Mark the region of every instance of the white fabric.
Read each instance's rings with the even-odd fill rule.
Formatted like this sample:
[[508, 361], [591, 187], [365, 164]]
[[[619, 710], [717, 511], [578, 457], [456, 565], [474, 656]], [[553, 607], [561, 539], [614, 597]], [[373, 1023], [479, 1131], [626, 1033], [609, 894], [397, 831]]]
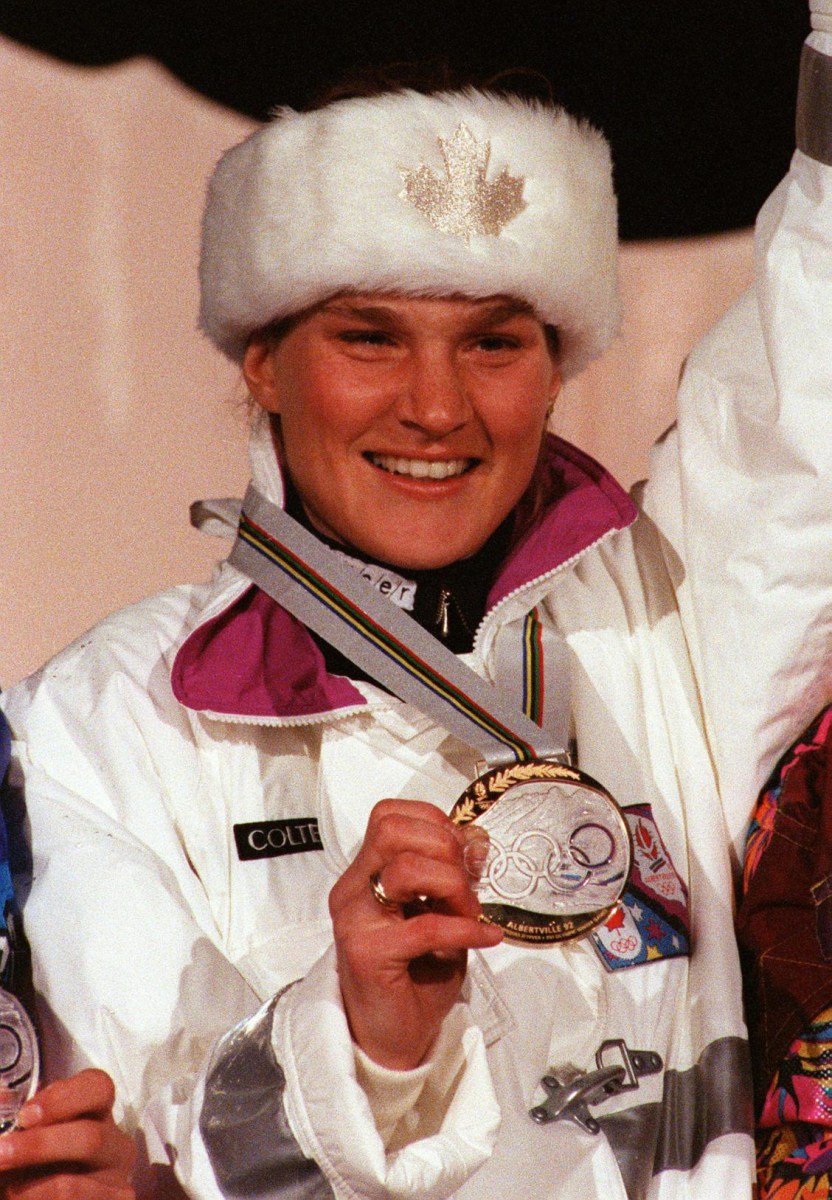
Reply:
[[[357, 1046], [353, 1045], [357, 1081], [367, 1096], [375, 1124], [386, 1150], [395, 1149], [438, 1130], [445, 1115], [442, 1098], [453, 1093], [453, 1081], [478, 1046], [477, 1029], [465, 1025], [461, 1006], [457, 1005], [444, 1023], [440, 1035], [425, 1062], [415, 1069], [407, 1071], [390, 1070], [374, 1062]], [[477, 1097], [477, 1109], [481, 1114], [487, 1099], [493, 1106], [495, 1132], [499, 1121], [499, 1107], [492, 1091], [490, 1097], [481, 1091]]]
[[[739, 304], [692, 358], [681, 384], [679, 425], [656, 450], [639, 521], [505, 603], [485, 621], [473, 661], [488, 675], [497, 645], [532, 604], [566, 637], [574, 658], [573, 713], [582, 765], [625, 804], [649, 801], [672, 859], [690, 888], [695, 954], [607, 974], [587, 942], [537, 951], [503, 945], [474, 960], [453, 1020], [461, 1022], [465, 1070], [432, 1100], [439, 1130], [387, 1152], [357, 1080], [332, 963], [326, 894], [375, 800], [384, 794], [429, 798], [446, 808], [474, 769], [469, 754], [413, 712], [372, 690], [374, 709], [325, 721], [225, 721], [182, 709], [171, 696], [169, 670], [176, 649], [189, 632], [240, 593], [244, 583], [226, 566], [209, 586], [178, 588], [114, 616], [4, 697], [26, 786], [34, 859], [24, 918], [33, 947], [49, 1069], [54, 1074], [94, 1061], [112, 1071], [129, 1120], [148, 1122], [158, 1154], [173, 1157], [189, 1195], [210, 1200], [219, 1195], [198, 1131], [200, 1070], [212, 1041], [293, 979], [301, 979], [277, 1005], [273, 1039], [287, 1076], [285, 1110], [302, 1149], [317, 1158], [338, 1197], [601, 1197], [626, 1200], [610, 1143], [563, 1122], [540, 1128], [526, 1116], [546, 1067], [587, 1069], [605, 1037], [661, 1053], [666, 1068], [685, 1070], [717, 1039], [743, 1035], [738, 969], [732, 933], [729, 835], [738, 839], [764, 774], [832, 691], [821, 669], [829, 650], [832, 603], [829, 563], [832, 480], [828, 335], [832, 321], [832, 171], [797, 155], [790, 176], [765, 209], [760, 224], [757, 291]], [[693, 1172], [667, 1172], [653, 1179], [647, 1200], [750, 1196], [753, 1171], [751, 1139], [736, 1134], [711, 1143]], [[316, 815], [337, 843], [330, 852], [292, 856], [268, 871], [236, 860], [230, 826], [237, 821]], [[604, 1113], [662, 1099], [661, 1074], [604, 1106]]]
[[418, 1103], [433, 1064], [430, 1060], [409, 1071], [395, 1071], [384, 1068], [377, 1064], [358, 1047], [354, 1046], [357, 1081], [367, 1096], [371, 1108], [373, 1119], [384, 1146], [388, 1150], [398, 1125], [417, 1111]]
[[811, 20], [812, 28], [817, 31], [827, 33], [832, 33], [832, 0], [810, 0]]
[[[482, 1030], [469, 1019], [455, 1046], [434, 1068], [441, 1072], [448, 1066], [452, 1078], [444, 1080], [450, 1095], [435, 1128], [402, 1150], [386, 1154], [381, 1131], [376, 1131], [367, 1099], [355, 1076], [354, 1055], [341, 1006], [332, 950], [310, 972], [303, 983], [289, 990], [280, 1003], [275, 1029], [275, 1051], [287, 1074], [286, 1112], [303, 1151], [321, 1165], [338, 1193], [374, 1200], [409, 1196], [437, 1200], [456, 1191], [491, 1154], [501, 1112], [488, 1075]], [[333, 1103], [333, 1081], [337, 1081], [337, 1103]], [[450, 1083], [461, 1073], [460, 1083], [453, 1089]], [[457, 1012], [448, 1024], [461, 1023]]]

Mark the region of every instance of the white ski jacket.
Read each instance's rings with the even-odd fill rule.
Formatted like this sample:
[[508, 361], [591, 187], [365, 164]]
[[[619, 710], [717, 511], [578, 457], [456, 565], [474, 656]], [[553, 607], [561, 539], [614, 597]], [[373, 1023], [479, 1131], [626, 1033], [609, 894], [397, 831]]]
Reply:
[[[654, 450], [649, 484], [631, 502], [593, 462], [559, 442], [553, 448], [566, 490], [501, 572], [469, 662], [491, 680], [512, 679], [524, 618], [536, 605], [544, 636], [564, 636], [571, 658], [571, 710], [580, 766], [606, 786], [627, 810], [636, 849], [636, 877], [626, 903], [593, 938], [549, 949], [502, 946], [472, 958], [463, 992], [427, 1065], [412, 1073], [384, 1072], [355, 1056], [341, 1007], [327, 909], [327, 891], [358, 848], [370, 808], [382, 796], [424, 798], [447, 810], [475, 773], [474, 752], [378, 688], [328, 675], [307, 630], [225, 564], [208, 585], [176, 588], [109, 618], [2, 699], [13, 733], [32, 866], [19, 891], [34, 956], [47, 1067], [51, 1076], [92, 1062], [112, 1072], [127, 1121], [142, 1126], [156, 1171], [141, 1187], [161, 1196], [172, 1172], [193, 1198], [495, 1198], [653, 1200], [751, 1196], [754, 1162], [739, 973], [732, 929], [732, 866], [753, 801], [776, 756], [829, 698], [819, 674], [832, 628], [832, 168], [832, 114], [826, 112], [766, 207], [757, 227], [757, 283], [691, 356], [680, 388], [678, 424]], [[832, 35], [810, 38], [802, 104], [811, 108], [832, 77]], [[261, 492], [280, 503], [282, 483], [263, 423], [252, 439], [253, 474]], [[546, 1098], [543, 1075], [573, 1082], [575, 1099], [562, 1118], [538, 1125], [528, 1111]], [[629, 1086], [606, 1097], [586, 1074], [621, 1064]]]

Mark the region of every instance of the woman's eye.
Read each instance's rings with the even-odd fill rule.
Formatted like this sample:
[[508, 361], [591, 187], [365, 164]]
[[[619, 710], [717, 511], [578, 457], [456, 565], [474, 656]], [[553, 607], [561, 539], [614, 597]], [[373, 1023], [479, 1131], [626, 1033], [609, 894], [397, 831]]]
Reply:
[[489, 352], [497, 352], [517, 349], [518, 344], [516, 340], [508, 336], [492, 334], [494, 335], [486, 335], [477, 339], [476, 348]]
[[349, 330], [339, 333], [340, 340], [352, 345], [385, 346], [392, 344], [392, 340], [389, 335], [381, 331], [375, 330]]

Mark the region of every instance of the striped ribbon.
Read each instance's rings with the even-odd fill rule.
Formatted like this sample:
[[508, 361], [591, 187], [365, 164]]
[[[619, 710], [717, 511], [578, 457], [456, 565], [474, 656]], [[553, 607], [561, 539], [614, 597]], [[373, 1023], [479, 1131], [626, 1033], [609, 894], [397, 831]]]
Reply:
[[229, 561], [302, 622], [332, 644], [385, 687], [478, 750], [489, 766], [565, 755], [565, 746], [552, 744], [553, 738], [533, 722], [542, 706], [541, 625], [535, 610], [526, 619], [524, 631], [523, 711], [512, 709], [501, 692], [485, 681], [409, 616], [377, 591], [292, 518], [250, 487], [245, 497], [237, 538]]
[[542, 626], [536, 606], [525, 616], [522, 639], [523, 659], [523, 671], [522, 704], [525, 715], [539, 726], [543, 725], [543, 714], [545, 697], [544, 684]]

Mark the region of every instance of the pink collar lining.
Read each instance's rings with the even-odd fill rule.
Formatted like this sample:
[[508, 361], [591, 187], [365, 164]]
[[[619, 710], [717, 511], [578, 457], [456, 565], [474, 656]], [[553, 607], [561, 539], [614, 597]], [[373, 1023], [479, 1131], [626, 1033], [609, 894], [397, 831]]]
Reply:
[[[327, 673], [322, 654], [305, 627], [253, 584], [221, 613], [203, 623], [187, 638], [176, 655], [171, 678], [174, 695], [185, 706], [193, 710], [253, 719], [308, 719], [367, 704], [365, 696], [349, 679]], [[489, 610], [514, 591], [571, 560], [609, 532], [627, 527], [636, 518], [635, 504], [610, 475], [591, 458], [564, 441], [554, 437], [550, 439], [549, 467], [557, 473], [560, 491], [546, 513], [512, 549], [488, 597]]]

